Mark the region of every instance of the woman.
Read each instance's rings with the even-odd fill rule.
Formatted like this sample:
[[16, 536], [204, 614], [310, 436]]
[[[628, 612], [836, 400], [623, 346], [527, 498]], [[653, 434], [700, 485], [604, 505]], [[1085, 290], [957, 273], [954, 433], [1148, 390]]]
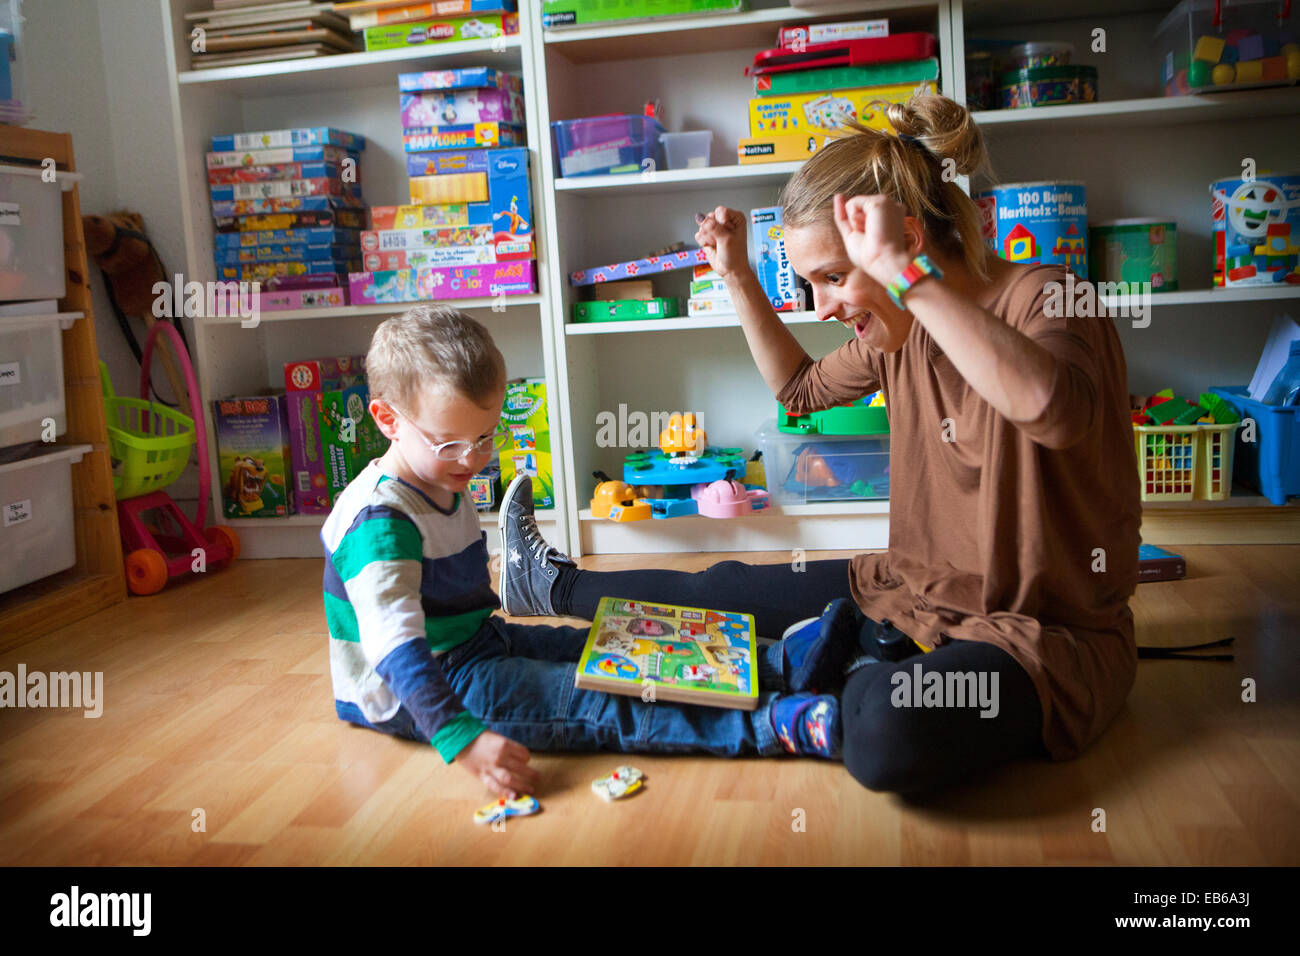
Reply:
[[821, 360], [812, 361], [772, 309], [747, 261], [745, 214], [721, 207], [701, 219], [696, 238], [729, 289], [755, 362], [774, 395], [793, 414], [803, 414], [883, 391], [891, 422], [889, 551], [794, 568], [725, 562], [698, 574], [661, 571], [585, 573], [543, 542], [525, 515], [517, 527], [534, 559], [534, 583], [502, 587], [506, 611], [590, 616], [602, 595], [754, 612], [760, 634], [770, 635], [850, 593], [865, 618], [861, 641], [879, 659], [853, 670], [842, 690], [843, 753], [849, 773], [870, 789], [909, 792], [932, 789], [1019, 756], [1075, 757], [1096, 739], [1120, 709], [1134, 681], [1137, 656], [1129, 599], [1136, 585], [1140, 514], [1124, 357], [1110, 320], [1048, 315], [1053, 284], [1066, 280], [1063, 267], [1005, 263], [982, 245], [977, 207], [952, 179], [987, 166], [981, 135], [966, 109], [941, 96], [920, 96], [886, 108], [895, 136], [861, 127], [824, 145], [789, 182], [782, 193], [787, 254], [794, 269], [811, 283], [817, 316], [842, 322], [853, 338]]

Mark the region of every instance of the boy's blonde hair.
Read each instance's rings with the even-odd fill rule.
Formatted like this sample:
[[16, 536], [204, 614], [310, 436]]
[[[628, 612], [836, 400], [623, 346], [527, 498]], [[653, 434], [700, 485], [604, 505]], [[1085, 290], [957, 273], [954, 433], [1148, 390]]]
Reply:
[[432, 390], [452, 390], [485, 409], [504, 385], [506, 376], [504, 359], [484, 326], [460, 310], [442, 305], [421, 305], [383, 321], [375, 331], [366, 360], [366, 370], [371, 397], [392, 402], [411, 415], [419, 415], [423, 398]]
[[901, 204], [909, 215], [921, 221], [926, 237], [940, 249], [963, 260], [970, 271], [982, 279], [989, 277], [985, 263], [986, 248], [980, 234], [980, 214], [974, 202], [945, 171], [966, 175], [989, 170], [982, 134], [968, 111], [955, 101], [935, 94], [916, 93], [905, 103], [872, 103], [882, 108], [895, 133], [872, 129], [852, 120], [842, 125], [854, 131], [831, 140], [815, 152], [784, 187], [779, 201], [783, 209], [783, 222], [786, 228], [806, 227], [825, 220], [833, 222], [833, 196], [839, 192], [847, 198], [858, 195], [885, 195]]

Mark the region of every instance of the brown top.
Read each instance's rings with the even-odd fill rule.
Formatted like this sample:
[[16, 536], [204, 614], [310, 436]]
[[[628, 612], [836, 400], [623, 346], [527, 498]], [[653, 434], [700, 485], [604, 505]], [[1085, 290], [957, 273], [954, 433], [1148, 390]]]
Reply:
[[1125, 360], [1110, 318], [1047, 318], [1045, 282], [1066, 280], [1063, 266], [1014, 267], [978, 297], [978, 304], [1031, 338], [1056, 358], [1052, 399], [1040, 419], [1017, 427], [972, 389], [917, 321], [899, 352], [883, 354], [855, 338], [815, 363], [805, 362], [776, 397], [792, 413], [801, 414], [850, 401], [882, 389], [891, 424], [889, 552], [857, 555], [850, 565], [851, 590], [863, 612], [877, 620], [886, 618], [921, 645], [932, 648], [952, 638], [994, 643], [1012, 655], [1032, 677], [1043, 707], [1043, 744], [1056, 760], [1076, 756], [1098, 737], [1122, 706], [1134, 681], [1137, 661], [1133, 618], [1127, 603], [1136, 586], [1141, 513]]

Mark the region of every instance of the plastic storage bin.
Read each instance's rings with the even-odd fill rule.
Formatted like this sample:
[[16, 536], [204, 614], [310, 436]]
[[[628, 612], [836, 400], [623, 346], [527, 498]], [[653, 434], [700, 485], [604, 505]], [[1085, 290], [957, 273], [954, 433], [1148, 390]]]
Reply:
[[[1159, 72], [1163, 94], [1171, 96], [1199, 92], [1288, 83], [1300, 79], [1300, 46], [1296, 46], [1300, 28], [1300, 18], [1293, 13], [1280, 20], [1278, 0], [1183, 0], [1159, 25], [1155, 34], [1155, 51], [1159, 58]], [[1216, 8], [1221, 22], [1214, 24]]]
[[46, 419], [54, 421], [54, 435], [62, 435], [66, 430], [65, 401], [61, 326], [53, 315], [0, 315], [0, 461], [17, 457], [2, 450], [43, 440]]
[[665, 149], [668, 169], [673, 170], [679, 169], [702, 168], [709, 166], [712, 131], [704, 130], [661, 134], [659, 138]]
[[45, 182], [41, 177], [42, 168], [0, 165], [0, 301], [9, 301], [63, 298], [67, 292], [63, 242], [62, 188], [59, 183]]
[[1198, 424], [1183, 426], [1134, 426], [1142, 501], [1221, 500], [1230, 497], [1233, 475], [1234, 453], [1233, 435], [1240, 423], [1223, 424]]
[[0, 465], [0, 594], [71, 567], [76, 563], [71, 474], [71, 465], [92, 449], [90, 445], [77, 445]]
[[663, 168], [659, 137], [665, 130], [653, 117], [632, 113], [552, 122], [559, 169], [563, 177], [638, 172], [649, 169], [645, 159], [653, 160], [656, 168]]
[[1255, 422], [1255, 441], [1244, 441], [1240, 439], [1245, 430], [1239, 432], [1236, 447], [1235, 478], [1243, 484], [1256, 488], [1274, 505], [1284, 505], [1288, 495], [1300, 495], [1300, 406], [1277, 407], [1267, 405], [1249, 398], [1245, 387], [1213, 387], [1210, 392], [1224, 398], [1244, 419], [1249, 418]]
[[758, 445], [762, 452], [769, 493], [774, 504], [801, 504], [826, 501], [883, 499], [889, 496], [889, 439], [887, 435], [865, 436], [833, 435], [797, 435], [779, 431], [775, 421], [770, 420], [757, 431]]

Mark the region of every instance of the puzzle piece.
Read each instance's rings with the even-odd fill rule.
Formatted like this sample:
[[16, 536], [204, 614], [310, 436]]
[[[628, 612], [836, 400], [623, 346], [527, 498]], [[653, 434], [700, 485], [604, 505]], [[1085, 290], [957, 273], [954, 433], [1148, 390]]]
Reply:
[[490, 823], [510, 817], [531, 815], [540, 812], [540, 804], [533, 796], [524, 794], [513, 800], [501, 798], [477, 810], [474, 815], [474, 823], [479, 824]]
[[592, 782], [592, 791], [607, 801], [611, 801], [631, 795], [641, 789], [644, 775], [640, 770], [634, 767], [625, 765], [619, 767], [614, 771], [606, 776]]

